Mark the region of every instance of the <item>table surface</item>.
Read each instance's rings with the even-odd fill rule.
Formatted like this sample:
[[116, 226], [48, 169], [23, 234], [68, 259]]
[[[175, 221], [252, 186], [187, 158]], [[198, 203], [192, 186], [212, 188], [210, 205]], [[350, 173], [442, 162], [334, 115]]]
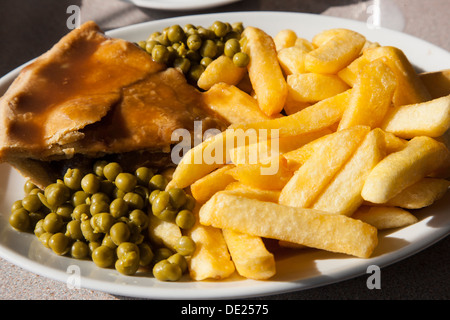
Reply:
[[[192, 14], [241, 11], [280, 11], [303, 12], [367, 21], [369, 14], [369, 6], [375, 3], [380, 4], [382, 26], [402, 31], [432, 43], [450, 51], [450, 39], [448, 33], [450, 26], [448, 15], [450, 11], [450, 0], [380, 0], [368, 1], [346, 0], [304, 0], [300, 1], [290, 0], [244, 0], [210, 9], [190, 11], [165, 11], [138, 7], [130, 3], [116, 0], [41, 0], [37, 1], [19, 0], [3, 0], [0, 4], [0, 40], [2, 44], [0, 52], [0, 76], [10, 71], [47, 50], [66, 33], [67, 6], [75, 4], [81, 7], [81, 21], [95, 20], [104, 31], [140, 22]], [[381, 269], [382, 289], [368, 290], [366, 283], [368, 274], [327, 286], [295, 292], [256, 298], [255, 299], [430, 299], [450, 299], [450, 236], [415, 255]], [[43, 299], [48, 300], [59, 299], [78, 300], [90, 299], [119, 300], [132, 298], [113, 295], [99, 291], [83, 289], [69, 289], [66, 284], [31, 273], [0, 258], [0, 299]], [[394, 15], [401, 13], [400, 19]]]

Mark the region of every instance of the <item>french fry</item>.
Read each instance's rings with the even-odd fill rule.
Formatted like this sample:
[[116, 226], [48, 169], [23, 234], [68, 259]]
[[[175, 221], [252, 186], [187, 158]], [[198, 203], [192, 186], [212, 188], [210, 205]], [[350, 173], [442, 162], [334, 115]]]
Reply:
[[317, 49], [316, 48], [313, 43], [306, 39], [305, 38], [297, 37], [297, 38], [295, 41], [295, 42], [294, 46], [298, 47], [307, 52], [309, 52], [315, 49]]
[[373, 226], [379, 230], [404, 227], [411, 225], [417, 222], [419, 220], [409, 212], [403, 209], [394, 207], [380, 206], [381, 207], [376, 206], [372, 207], [368, 206], [362, 206], [358, 211], [353, 214], [352, 218], [360, 220]]
[[213, 194], [217, 192], [225, 189], [227, 185], [235, 181], [233, 177], [226, 173], [235, 165], [230, 164], [215, 170], [193, 183], [190, 188], [192, 195], [198, 203], [202, 203], [206, 202]]
[[296, 41], [297, 37], [296, 33], [293, 30], [289, 29], [285, 29], [280, 31], [273, 37], [273, 39], [277, 52], [285, 48], [291, 47], [294, 46]]
[[311, 103], [306, 102], [302, 102], [294, 100], [289, 93], [288, 94], [284, 108], [284, 111], [287, 116], [288, 114], [288, 116], [298, 112], [312, 105], [311, 104]]
[[355, 83], [359, 73], [366, 64], [377, 59], [384, 57], [386, 58], [386, 62], [397, 77], [398, 86], [394, 94], [393, 101], [395, 106], [399, 106], [418, 103], [427, 101], [431, 99], [431, 95], [430, 94], [404, 53], [398, 48], [387, 46], [382, 46], [366, 50], [363, 55], [355, 60], [348, 66], [340, 71], [337, 75], [351, 86]]
[[362, 143], [354, 153], [349, 160], [336, 175], [317, 199], [312, 206], [312, 208], [328, 212], [334, 214], [339, 214], [351, 216], [354, 212], [364, 201], [361, 195], [361, 191], [363, 187], [366, 178], [374, 166], [385, 157], [385, 142], [383, 132], [377, 128], [368, 133]]
[[242, 80], [244, 76], [247, 72], [246, 68], [237, 67], [233, 62], [232, 59], [225, 55], [221, 55], [216, 59], [211, 62], [205, 69], [199, 78], [197, 82], [198, 87], [202, 89], [207, 90], [211, 88], [214, 84], [221, 83], [225, 83], [231, 85], [236, 85]]
[[358, 78], [353, 88], [349, 104], [343, 115], [337, 130], [345, 129], [355, 125], [366, 125], [372, 128], [378, 127], [382, 122], [391, 104], [392, 98], [397, 85], [396, 76], [382, 59], [368, 63], [359, 74]]
[[250, 61], [247, 67], [250, 79], [254, 90], [256, 94], [259, 106], [266, 115], [272, 116], [280, 112], [283, 108], [287, 94], [287, 87], [285, 79], [278, 61], [275, 45], [271, 37], [263, 31], [257, 28], [251, 27], [246, 27], [242, 34], [243, 43], [242, 48], [243, 52], [249, 55]]
[[203, 93], [205, 105], [208, 109], [218, 114], [231, 124], [236, 123], [244, 123], [262, 121], [272, 119], [259, 109], [257, 101], [249, 95], [235, 86], [224, 83], [219, 83], [214, 85], [207, 91]]
[[386, 153], [387, 154], [388, 154], [402, 150], [406, 145], [407, 144], [407, 140], [400, 138], [389, 132], [383, 131], [385, 137]]
[[332, 97], [349, 89], [350, 87], [336, 75], [313, 73], [298, 73], [296, 74], [291, 74], [287, 76], [287, 82], [289, 94], [293, 100], [304, 102], [317, 102]]
[[310, 72], [328, 74], [335, 74], [339, 71], [344, 68], [360, 55], [362, 49], [366, 41], [365, 37], [358, 33], [350, 30], [342, 29], [334, 29], [335, 34], [330, 36], [326, 41], [316, 41], [319, 36], [312, 42], [319, 47], [318, 48], [308, 53], [305, 60], [305, 68]]
[[286, 163], [283, 157], [276, 155], [273, 157], [269, 158], [262, 162], [254, 164], [242, 165], [237, 166], [227, 171], [235, 180], [252, 187], [269, 190], [281, 190], [291, 177], [293, 173], [287, 169]]
[[280, 65], [285, 75], [297, 74], [306, 72], [305, 63], [304, 64], [306, 53], [308, 52], [297, 46], [292, 46], [280, 50], [277, 55]]
[[423, 135], [436, 138], [443, 135], [450, 127], [450, 95], [424, 102], [416, 104], [397, 107], [390, 109], [381, 126], [385, 131], [390, 132], [401, 138], [409, 139], [414, 137]]
[[150, 211], [148, 215], [149, 218], [148, 235], [152, 242], [158, 245], [167, 247], [172, 250], [176, 251], [175, 250], [178, 240], [182, 235], [181, 229], [174, 223], [172, 222], [165, 221], [156, 217]]
[[322, 143], [294, 174], [281, 191], [279, 201], [280, 204], [289, 206], [306, 208], [310, 207], [332, 179], [348, 160], [370, 130], [367, 126], [356, 126], [351, 128], [334, 133], [328, 136], [324, 139], [325, 143]]
[[276, 268], [274, 255], [267, 250], [261, 237], [235, 231], [228, 229], [223, 229], [222, 232], [233, 262], [238, 273], [245, 278], [257, 280], [265, 280], [270, 278], [276, 274]]
[[225, 192], [217, 193], [206, 203], [201, 207], [199, 215], [201, 224], [218, 228], [228, 229], [257, 236], [287, 241], [333, 252], [338, 252], [365, 258], [369, 258], [378, 242], [376, 228], [355, 219], [340, 215], [331, 215], [318, 210], [292, 207], [251, 199], [229, 194]]
[[235, 266], [231, 259], [226, 243], [223, 236], [222, 230], [209, 226], [204, 225], [199, 223], [199, 214], [200, 206], [198, 203], [193, 211], [197, 218], [195, 225], [185, 233], [196, 243], [196, 248], [191, 257], [187, 260], [190, 277], [194, 280], [199, 280], [214, 279], [218, 280], [227, 278], [235, 272]]
[[434, 99], [449, 95], [450, 95], [450, 69], [445, 70], [431, 72], [428, 72], [419, 74], [419, 78], [428, 90], [430, 94], [432, 99]]
[[230, 128], [235, 129], [242, 129], [244, 130], [253, 129], [257, 130], [262, 129], [272, 130], [270, 129], [278, 129], [279, 137], [293, 136], [297, 136], [305, 133], [319, 131], [328, 128], [340, 120], [348, 103], [350, 97], [351, 89], [342, 93], [314, 104], [292, 115], [269, 120], [251, 123], [230, 125]]
[[279, 196], [280, 192], [277, 190], [268, 190], [256, 188], [252, 187], [236, 181], [229, 184], [225, 189], [226, 193], [242, 196], [248, 198], [255, 199], [263, 201], [278, 203]]
[[361, 194], [364, 199], [373, 203], [385, 203], [406, 188], [412, 185], [443, 166], [449, 158], [449, 150], [442, 144], [431, 138], [424, 136], [412, 138], [407, 144], [405, 148], [400, 151], [391, 154], [386, 157], [377, 164], [370, 173], [366, 180], [363, 188]]
[[450, 181], [444, 179], [430, 178], [424, 178], [403, 190], [398, 194], [386, 202], [384, 205], [400, 207], [406, 209], [418, 209], [426, 207], [432, 204], [444, 196], [450, 186]]

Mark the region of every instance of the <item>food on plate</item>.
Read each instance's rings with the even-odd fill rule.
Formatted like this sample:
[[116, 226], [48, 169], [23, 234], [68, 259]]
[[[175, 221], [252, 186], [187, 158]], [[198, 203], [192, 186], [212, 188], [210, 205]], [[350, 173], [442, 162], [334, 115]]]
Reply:
[[72, 32], [47, 53], [25, 68], [0, 100], [0, 118], [3, 125], [0, 137], [0, 160], [11, 164], [29, 179], [24, 186], [25, 197], [12, 204], [9, 223], [17, 230], [34, 232], [42, 243], [57, 254], [80, 259], [89, 258], [101, 268], [112, 268], [126, 276], [142, 272], [162, 281], [176, 281], [188, 276], [195, 281], [227, 279], [234, 274], [247, 279], [266, 280], [277, 276], [277, 250], [299, 255], [307, 247], [366, 259], [374, 256], [382, 230], [409, 226], [419, 221], [415, 211], [433, 204], [447, 195], [450, 184], [450, 127], [448, 70], [418, 74], [400, 49], [373, 42], [358, 32], [340, 28], [324, 30], [310, 39], [303, 38], [296, 30], [284, 29], [277, 33], [242, 24], [216, 21], [208, 27], [172, 25], [135, 44], [106, 37], [92, 21]]

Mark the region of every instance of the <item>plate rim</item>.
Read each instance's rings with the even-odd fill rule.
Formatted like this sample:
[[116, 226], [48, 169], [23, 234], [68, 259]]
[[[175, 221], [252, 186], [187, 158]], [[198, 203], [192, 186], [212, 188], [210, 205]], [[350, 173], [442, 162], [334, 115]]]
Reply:
[[[357, 277], [365, 273], [368, 263], [376, 261], [378, 265], [382, 268], [407, 258], [422, 251], [445, 238], [450, 234], [450, 223], [446, 229], [440, 229], [439, 235], [422, 243], [413, 242], [400, 249], [378, 257], [370, 258], [363, 263], [334, 273], [335, 277], [316, 284], [312, 283], [302, 286], [297, 284], [301, 279], [290, 284], [283, 284], [280, 288], [280, 282], [276, 288], [267, 288], [261, 291], [261, 286], [243, 289], [242, 292], [233, 292], [234, 288], [220, 289], [222, 293], [217, 293], [217, 290], [203, 289], [190, 299], [206, 299], [243, 298], [280, 294], [295, 291], [300, 291], [327, 285]], [[275, 11], [240, 11], [234, 12], [199, 14], [148, 21], [130, 25], [108, 31], [106, 34], [113, 36], [118, 33], [128, 32], [132, 29], [152, 25], [168, 23], [174, 20], [186, 20], [199, 17], [212, 19], [216, 16], [237, 16], [245, 14], [260, 15], [275, 14], [302, 15], [327, 20], [342, 21], [346, 24], [362, 25], [364, 22], [349, 19], [306, 13]], [[113, 287], [108, 283], [106, 291], [104, 280], [89, 279], [81, 287], [93, 290], [97, 290], [117, 295], [158, 299], [181, 299], [186, 298], [185, 292], [194, 290], [192, 288], [178, 290], [184, 293], [174, 296], [172, 288], [163, 289], [164, 295], [160, 294], [160, 287], [154, 293], [144, 292], [139, 287], [139, 292], [128, 292], [135, 290], [130, 286], [125, 292], [119, 287]], [[24, 257], [4, 246], [0, 243], [0, 256], [5, 259], [31, 272], [59, 281], [65, 281], [68, 274], [60, 270], [55, 271], [54, 267], [44, 265]], [[415, 41], [421, 41], [436, 50], [441, 50], [444, 54], [449, 55], [448, 51], [422, 39], [394, 30], [386, 30], [390, 33], [395, 33]], [[33, 59], [9, 72], [0, 79], [0, 86], [5, 86], [5, 82], [11, 82], [22, 68], [33, 61]], [[268, 284], [277, 283], [276, 281], [266, 281], [264, 287]], [[2, 253], [10, 251], [7, 257]], [[323, 274], [313, 278], [322, 278]]]

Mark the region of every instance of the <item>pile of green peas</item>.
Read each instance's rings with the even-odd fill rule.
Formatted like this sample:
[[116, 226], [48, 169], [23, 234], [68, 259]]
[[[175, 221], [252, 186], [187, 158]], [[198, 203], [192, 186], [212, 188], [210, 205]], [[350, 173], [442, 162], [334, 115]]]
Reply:
[[210, 63], [221, 55], [225, 55], [231, 58], [236, 66], [241, 67], [246, 67], [249, 62], [249, 58], [247, 54], [241, 51], [240, 38], [244, 28], [241, 22], [231, 24], [227, 22], [216, 21], [208, 28], [188, 24], [183, 27], [179, 25], [173, 25], [162, 30], [162, 32], [155, 32], [150, 35], [147, 40], [139, 41], [138, 45], [152, 56], [155, 61], [181, 70], [190, 81], [196, 83], [205, 69]]
[[114, 268], [119, 272], [126, 275], [134, 275], [141, 267], [151, 271], [156, 279], [164, 281], [178, 281], [187, 270], [187, 256], [192, 255], [195, 250], [195, 242], [187, 236], [181, 236], [174, 250], [154, 244], [148, 236], [149, 213], [161, 219], [175, 223], [183, 230], [191, 228], [195, 222], [195, 217], [192, 211], [195, 205], [194, 198], [181, 189], [175, 188], [165, 191], [168, 181], [163, 174], [155, 173], [151, 168], [139, 167], [134, 173], [124, 172], [119, 163], [100, 160], [93, 165], [93, 172], [83, 173], [78, 168], [69, 168], [62, 178], [40, 190], [30, 181], [26, 181], [24, 188], [25, 196], [12, 204], [9, 222], [14, 229], [25, 232], [33, 232], [43, 244], [57, 254], [69, 256], [78, 259], [90, 259], [98, 266], [104, 268]]

